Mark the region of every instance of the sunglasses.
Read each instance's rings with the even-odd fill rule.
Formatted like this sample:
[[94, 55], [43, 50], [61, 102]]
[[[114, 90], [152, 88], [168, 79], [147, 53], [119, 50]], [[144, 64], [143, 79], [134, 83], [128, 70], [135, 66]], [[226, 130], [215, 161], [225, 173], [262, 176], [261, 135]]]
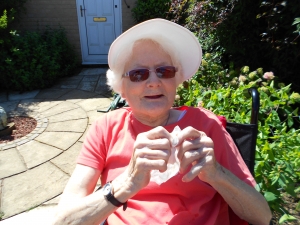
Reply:
[[156, 70], [142, 69], [135, 69], [125, 73], [126, 74], [122, 76], [125, 77], [129, 77], [132, 82], [139, 82], [147, 80], [149, 78], [150, 72], [151, 71], [155, 72], [158, 78], [166, 79], [174, 77], [176, 72], [177, 72], [177, 68], [176, 68], [172, 66], [162, 66], [155, 69]]

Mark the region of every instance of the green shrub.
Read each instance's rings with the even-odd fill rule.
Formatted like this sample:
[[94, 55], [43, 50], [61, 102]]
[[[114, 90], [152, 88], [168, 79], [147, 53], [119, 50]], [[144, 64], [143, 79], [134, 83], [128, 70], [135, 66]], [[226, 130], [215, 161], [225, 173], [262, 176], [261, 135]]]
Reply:
[[25, 12], [24, 4], [25, 4], [27, 0], [2, 0], [0, 6], [0, 40], [3, 39], [9, 35], [10, 30], [12, 26], [15, 21], [17, 22], [20, 18], [21, 13]]
[[1, 88], [13, 90], [24, 91], [49, 87], [60, 77], [71, 74], [77, 63], [76, 55], [72, 47], [69, 43], [63, 28], [55, 29], [47, 28], [44, 33], [36, 32], [27, 32], [21, 36], [16, 32], [10, 32], [10, 39], [6, 39], [2, 53], [3, 58], [0, 62], [0, 84]]
[[135, 6], [132, 10], [132, 14], [134, 19], [139, 23], [149, 19], [158, 18], [166, 18], [166, 16], [169, 11], [171, 0], [146, 0], [148, 1], [142, 0], [137, 0]]
[[186, 25], [186, 20], [188, 17], [188, 10], [190, 6], [191, 2], [192, 4], [191, 0], [172, 0], [170, 6], [168, 13], [166, 15], [166, 19], [181, 25], [184, 26]]
[[300, 54], [299, 33], [295, 32], [296, 27], [293, 23], [296, 17], [299, 17], [300, 7], [300, 1], [296, 0], [287, 1], [277, 0], [273, 1], [269, 0], [264, 1], [252, 0], [240, 0], [235, 3], [232, 11], [222, 23], [217, 27], [216, 32], [221, 45], [225, 50], [223, 62], [234, 61], [237, 66], [241, 66], [246, 64], [253, 68], [263, 65], [264, 69], [269, 71], [273, 71], [279, 79], [287, 83], [292, 83], [294, 90], [300, 91], [300, 82], [298, 78], [299, 72]]
[[292, 92], [290, 86], [282, 83], [278, 83], [276, 78], [272, 72], [268, 72], [264, 73], [261, 67], [252, 72], [249, 67], [245, 66], [239, 69], [235, 69], [233, 62], [228, 69], [221, 67], [219, 56], [215, 53], [204, 53], [202, 64], [197, 74], [177, 88], [176, 105], [202, 106], [212, 111], [218, 115], [224, 115], [230, 121], [240, 123], [250, 123], [251, 105], [251, 99], [245, 95], [246, 90], [251, 87], [258, 88], [260, 95], [259, 130], [257, 139], [256, 154], [255, 177], [258, 185], [257, 188], [266, 198], [272, 211], [281, 216], [280, 222], [296, 219], [289, 214], [284, 206], [284, 201], [282, 197], [284, 194], [296, 199], [300, 192], [300, 188], [296, 186], [300, 184], [300, 132], [299, 109], [300, 97], [299, 93]]

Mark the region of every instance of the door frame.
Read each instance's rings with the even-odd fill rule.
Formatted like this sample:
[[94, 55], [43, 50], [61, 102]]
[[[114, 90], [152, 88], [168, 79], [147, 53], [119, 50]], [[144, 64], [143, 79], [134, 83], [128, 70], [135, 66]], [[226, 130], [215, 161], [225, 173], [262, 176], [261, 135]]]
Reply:
[[[81, 14], [80, 5], [84, 9], [84, 1], [86, 0], [76, 0], [76, 8], [77, 12], [78, 24], [80, 40], [82, 63], [83, 65], [100, 64], [108, 64], [108, 62], [107, 55], [88, 55], [87, 37], [85, 21], [85, 15], [81, 16]], [[121, 0], [112, 0], [112, 2], [114, 9], [114, 17], [115, 29], [116, 39], [122, 32], [122, 5]], [[82, 13], [84, 13], [84, 10], [83, 11]], [[114, 7], [117, 6], [117, 8]], [[106, 1], [108, 0], [103, 0]]]

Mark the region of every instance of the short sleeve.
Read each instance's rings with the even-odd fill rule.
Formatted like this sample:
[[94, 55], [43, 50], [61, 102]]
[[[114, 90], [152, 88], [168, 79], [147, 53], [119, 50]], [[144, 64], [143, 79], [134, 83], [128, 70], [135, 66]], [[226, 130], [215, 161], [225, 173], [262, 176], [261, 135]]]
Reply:
[[102, 115], [97, 121], [93, 123], [89, 130], [83, 143], [83, 145], [80, 153], [77, 159], [77, 163], [80, 164], [94, 168], [99, 170], [102, 172], [105, 165], [107, 148], [106, 147], [106, 141], [105, 143], [107, 131], [106, 129], [107, 127], [107, 122], [106, 124], [107, 119], [106, 115]]

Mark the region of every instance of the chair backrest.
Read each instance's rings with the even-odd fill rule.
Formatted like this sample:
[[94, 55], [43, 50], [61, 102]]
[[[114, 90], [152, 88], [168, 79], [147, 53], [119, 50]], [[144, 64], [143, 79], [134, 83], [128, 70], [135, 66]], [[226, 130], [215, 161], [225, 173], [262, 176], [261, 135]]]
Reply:
[[249, 124], [243, 124], [227, 122], [226, 129], [233, 139], [240, 152], [241, 155], [253, 176], [254, 176], [255, 154], [256, 146], [256, 142], [258, 130], [258, 118], [260, 103], [259, 94], [256, 88], [251, 88], [247, 90], [252, 98], [251, 119]]

